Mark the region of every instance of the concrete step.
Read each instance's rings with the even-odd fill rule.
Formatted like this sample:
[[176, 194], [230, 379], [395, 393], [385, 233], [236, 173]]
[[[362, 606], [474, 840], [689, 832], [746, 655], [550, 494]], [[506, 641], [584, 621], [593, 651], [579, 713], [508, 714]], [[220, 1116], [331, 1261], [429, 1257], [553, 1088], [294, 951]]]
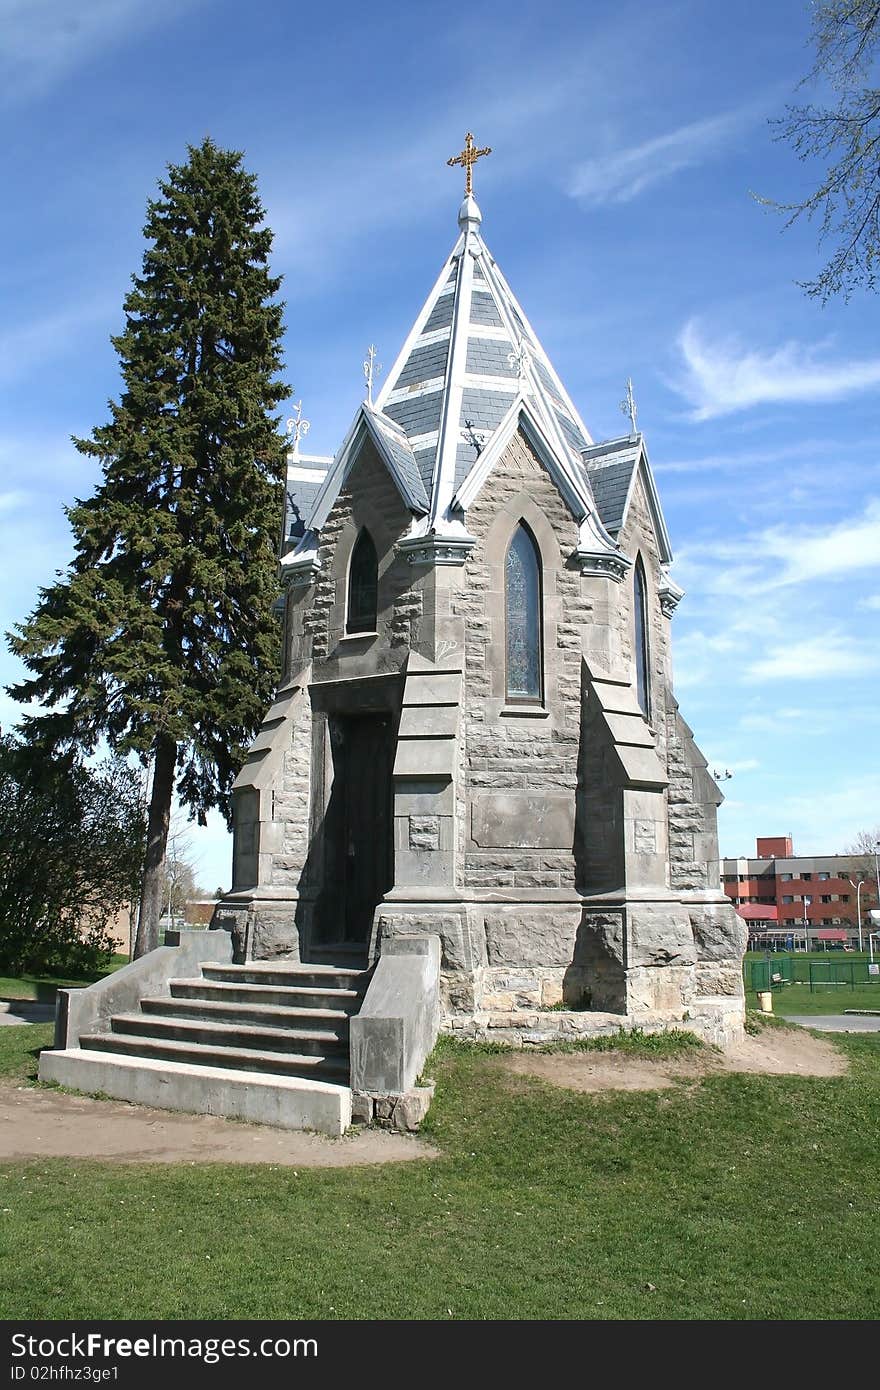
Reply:
[[254, 1048], [213, 1046], [196, 1042], [112, 1032], [83, 1035], [80, 1040], [80, 1050], [165, 1061], [178, 1061], [201, 1067], [268, 1073], [279, 1076], [310, 1077], [347, 1086], [349, 1074], [349, 1058], [345, 1056], [318, 1053], [265, 1051]]
[[253, 1071], [204, 1066], [187, 1061], [128, 1056], [79, 1048], [41, 1053], [38, 1077], [83, 1092], [109, 1096], [160, 1109], [226, 1116], [292, 1130], [313, 1130], [337, 1137], [344, 1133], [351, 1123], [351, 1092], [347, 1086], [308, 1077], [257, 1074]]
[[242, 1003], [227, 999], [184, 998], [178, 997], [142, 998], [140, 1006], [143, 1013], [159, 1016], [280, 1028], [307, 1028], [315, 1031], [326, 1030], [347, 1035], [350, 1015], [345, 1010], [319, 1007], [283, 1007], [258, 1003]]
[[362, 989], [366, 987], [368, 971], [359, 969], [347, 969], [318, 965], [295, 965], [285, 966], [274, 963], [250, 962], [246, 965], [223, 965], [206, 962], [201, 965], [203, 978], [212, 981], [223, 981], [231, 983], [323, 988]]
[[246, 965], [218, 965], [210, 959], [202, 964], [202, 973], [205, 980], [226, 980], [230, 983], [247, 984], [288, 984], [292, 986], [309, 986], [315, 988], [338, 988], [342, 990], [355, 990], [366, 987], [368, 970], [348, 969], [331, 965], [281, 965], [275, 960], [249, 960]]
[[158, 1039], [172, 1039], [221, 1049], [240, 1048], [287, 1053], [339, 1053], [348, 1051], [348, 1035], [329, 1029], [261, 1027], [247, 1024], [234, 1024], [141, 1013], [113, 1015], [111, 1022], [111, 1033]]
[[363, 992], [351, 989], [316, 988], [309, 986], [274, 986], [199, 979], [173, 979], [168, 983], [172, 997], [224, 1001], [246, 1004], [343, 1010], [348, 1013], [356, 1013], [362, 1001]]

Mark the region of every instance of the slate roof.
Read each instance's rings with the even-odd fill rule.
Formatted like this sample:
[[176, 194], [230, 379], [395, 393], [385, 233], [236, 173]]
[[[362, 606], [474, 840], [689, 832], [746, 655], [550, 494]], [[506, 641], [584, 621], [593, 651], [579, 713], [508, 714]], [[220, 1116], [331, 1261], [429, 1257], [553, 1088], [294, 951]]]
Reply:
[[613, 534], [620, 530], [623, 523], [633, 475], [642, 452], [642, 442], [640, 436], [632, 436], [595, 445], [581, 451], [602, 524]]
[[402, 427], [413, 446], [421, 479], [427, 491], [436, 497], [438, 472], [444, 466], [458, 488], [520, 391], [542, 418], [571, 464], [583, 475], [581, 453], [592, 441], [519, 304], [478, 232], [481, 216], [473, 200], [467, 200], [458, 219], [462, 231], [376, 401], [377, 410]]
[[538, 425], [552, 457], [575, 486], [583, 514], [594, 519], [586, 527], [599, 551], [614, 550], [613, 535], [623, 523], [634, 471], [641, 456], [650, 475], [640, 436], [595, 445], [530, 323], [479, 233], [483, 216], [472, 197], [467, 197], [459, 212], [460, 236], [444, 265], [374, 403], [362, 405], [326, 479], [310, 496], [302, 484], [296, 494], [297, 526], [319, 531], [343, 480], [347, 462], [365, 423], [384, 456], [403, 498], [425, 534], [447, 534], [463, 523], [459, 492], [494, 437], [499, 450], [510, 426], [512, 405], [519, 399]]
[[582, 459], [585, 466], [601, 521], [608, 532], [615, 538], [623, 525], [632, 495], [636, 473], [641, 469], [646, 493], [647, 504], [652, 516], [662, 562], [669, 563], [672, 559], [671, 544], [642, 434], [638, 433], [591, 446], [582, 451]]
[[302, 538], [307, 527], [308, 519], [333, 459], [322, 456], [288, 454], [285, 496], [284, 529], [282, 549]]
[[405, 499], [412, 510], [425, 514], [429, 508], [429, 501], [424, 482], [408, 438], [403, 429], [377, 412], [367, 408], [365, 412], [365, 418], [379, 436], [396, 469], [405, 493]]

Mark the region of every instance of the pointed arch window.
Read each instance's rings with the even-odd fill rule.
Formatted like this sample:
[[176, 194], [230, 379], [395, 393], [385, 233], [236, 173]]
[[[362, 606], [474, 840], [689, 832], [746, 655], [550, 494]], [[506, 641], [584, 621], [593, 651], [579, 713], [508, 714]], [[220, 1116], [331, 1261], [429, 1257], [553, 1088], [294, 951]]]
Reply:
[[378, 564], [376, 548], [367, 529], [362, 529], [352, 552], [349, 568], [346, 632], [350, 634], [376, 632], [378, 587]]
[[634, 627], [637, 698], [644, 717], [650, 719], [651, 709], [650, 686], [649, 649], [647, 619], [648, 606], [647, 601], [647, 587], [643, 563], [640, 555], [634, 568]]
[[509, 702], [540, 703], [543, 697], [542, 643], [542, 606], [540, 554], [534, 537], [525, 522], [521, 522], [513, 534], [507, 553], [505, 569], [506, 639], [506, 695]]

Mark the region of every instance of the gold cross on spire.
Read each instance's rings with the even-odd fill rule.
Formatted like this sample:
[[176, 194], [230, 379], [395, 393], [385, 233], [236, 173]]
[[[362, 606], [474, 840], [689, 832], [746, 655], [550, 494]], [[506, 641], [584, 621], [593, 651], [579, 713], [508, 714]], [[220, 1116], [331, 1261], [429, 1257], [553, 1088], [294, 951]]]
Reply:
[[466, 134], [464, 149], [456, 156], [447, 159], [448, 166], [454, 166], [459, 165], [465, 168], [466, 177], [465, 197], [472, 196], [472, 168], [477, 159], [492, 153], [491, 147], [475, 148], [473, 134], [469, 132]]

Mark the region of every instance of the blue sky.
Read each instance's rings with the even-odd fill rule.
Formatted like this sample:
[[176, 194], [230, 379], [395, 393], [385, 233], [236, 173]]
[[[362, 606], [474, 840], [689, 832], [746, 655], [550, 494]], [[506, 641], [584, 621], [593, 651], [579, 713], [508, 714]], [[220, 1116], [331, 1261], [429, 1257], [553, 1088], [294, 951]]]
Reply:
[[[794, 199], [811, 188], [810, 172], [768, 130], [812, 62], [805, 0], [627, 3], [337, 4], [327, 9], [274, 0], [0, 0], [0, 100], [8, 202], [0, 233], [0, 619], [5, 630], [32, 610], [38, 590], [71, 555], [63, 503], [91, 492], [97, 474], [68, 442], [104, 420], [119, 379], [109, 335], [121, 329], [121, 302], [141, 257], [145, 206], [165, 168], [206, 135], [245, 152], [276, 236], [272, 268], [285, 277], [287, 373], [311, 423], [307, 449], [333, 454], [362, 395], [361, 360], [370, 341], [389, 367], [456, 236], [461, 174], [444, 167], [469, 129], [496, 152], [476, 167], [484, 235], [596, 440], [624, 431], [618, 405], [630, 374], [677, 557], [673, 574], [688, 592], [674, 619], [676, 692], [711, 766], [733, 770], [720, 820], [723, 853], [753, 853], [755, 835], [793, 832], [798, 852], [839, 851], [862, 829], [880, 824], [878, 685], [880, 678], [880, 372], [876, 296], [820, 307], [797, 286], [820, 266], [813, 227], [788, 231], [749, 194]], [[217, 821], [192, 837], [202, 882], [208, 890], [229, 881], [229, 841]], [[5, 685], [19, 670], [4, 649], [0, 677]], [[0, 722], [14, 723], [16, 709], [2, 696]]]

